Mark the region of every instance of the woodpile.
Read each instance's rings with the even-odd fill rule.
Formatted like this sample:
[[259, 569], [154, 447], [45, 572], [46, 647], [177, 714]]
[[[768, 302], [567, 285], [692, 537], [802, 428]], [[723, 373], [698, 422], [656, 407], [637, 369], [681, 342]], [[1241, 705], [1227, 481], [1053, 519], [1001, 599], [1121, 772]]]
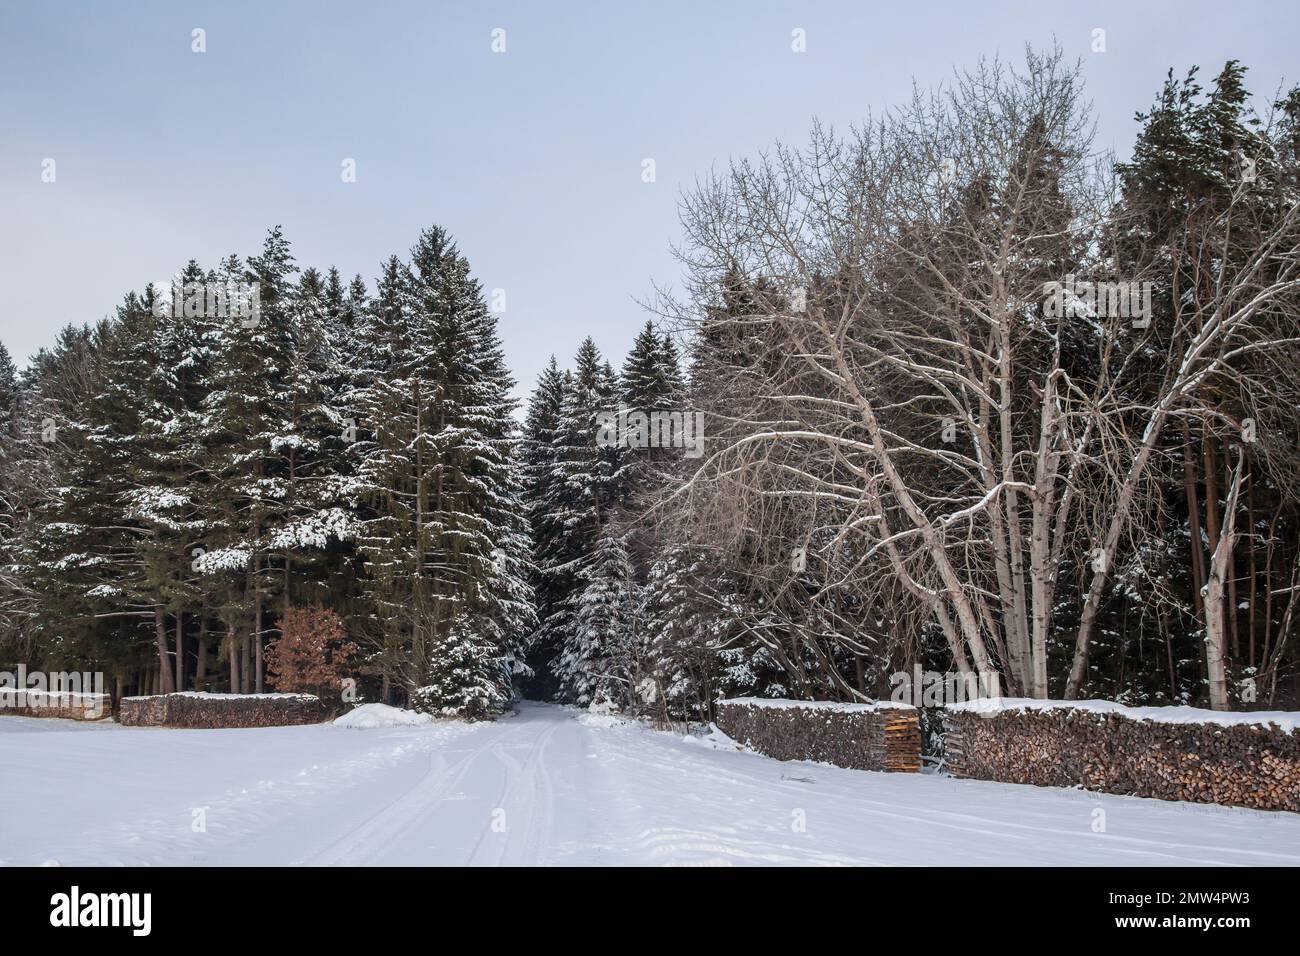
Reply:
[[895, 772], [919, 772], [921, 765], [921, 735], [918, 712], [910, 706], [883, 702], [876, 704], [848, 704], [743, 698], [719, 702], [716, 724], [726, 735], [750, 748], [777, 759], [818, 761], [853, 769]]
[[70, 719], [88, 721], [103, 719], [111, 716], [111, 697], [106, 694], [48, 691], [23, 688], [0, 687], [0, 715]]
[[1008, 709], [993, 713], [949, 709], [944, 714], [946, 767], [954, 776], [1042, 786], [1081, 787], [1088, 790], [1161, 799], [1300, 812], [1300, 730], [1285, 730], [1274, 724], [1171, 723], [1130, 717], [1121, 712], [1102, 712], [1064, 706], [1045, 709]]
[[200, 693], [175, 693], [164, 695], [124, 698], [120, 701], [118, 721], [125, 726], [153, 726], [183, 728], [250, 728], [319, 723], [328, 717], [328, 710], [318, 697], [306, 694], [229, 695]]

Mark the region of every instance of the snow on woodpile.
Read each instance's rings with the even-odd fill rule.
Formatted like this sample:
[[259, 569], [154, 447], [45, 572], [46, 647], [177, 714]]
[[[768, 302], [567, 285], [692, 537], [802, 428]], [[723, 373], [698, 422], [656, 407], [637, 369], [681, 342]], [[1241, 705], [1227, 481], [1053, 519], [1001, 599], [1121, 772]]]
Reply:
[[1215, 724], [1221, 726], [1255, 725], [1264, 727], [1273, 726], [1289, 733], [1300, 729], [1300, 712], [1274, 711], [1240, 712], [1228, 712], [1182, 706], [1156, 707], [1131, 707], [1104, 700], [1063, 701], [1022, 698], [986, 698], [948, 705], [946, 709], [967, 711], [988, 715], [1011, 711], [1070, 709], [1095, 713], [1118, 714], [1128, 719], [1170, 724]]
[[918, 772], [921, 765], [921, 737], [918, 711], [910, 705], [885, 701], [857, 703], [819, 702], [749, 698], [739, 698], [718, 702], [716, 723], [719, 729], [735, 740], [763, 754], [782, 760], [811, 760], [854, 769], [899, 772]]
[[1287, 712], [1228, 713], [1184, 707], [1130, 708], [1108, 701], [1051, 701], [1020, 699], [990, 699], [951, 705], [944, 712], [944, 744], [948, 769], [954, 776], [1042, 786], [1073, 787], [1118, 794], [1263, 809], [1300, 811], [1300, 714]]
[[767, 709], [806, 709], [837, 713], [856, 713], [873, 712], [890, 709], [915, 710], [911, 704], [888, 701], [877, 701], [853, 703], [828, 701], [807, 701], [786, 699], [743, 697], [728, 699], [720, 703], [731, 705], [743, 705]]
[[223, 694], [183, 692], [163, 695], [124, 698], [120, 701], [118, 721], [126, 726], [160, 726], [184, 728], [246, 728], [319, 723], [328, 716], [326, 707], [317, 696], [305, 694]]
[[371, 729], [389, 727], [407, 727], [431, 723], [434, 718], [430, 714], [407, 710], [380, 703], [370, 703], [361, 705], [334, 720], [334, 726], [358, 729]]

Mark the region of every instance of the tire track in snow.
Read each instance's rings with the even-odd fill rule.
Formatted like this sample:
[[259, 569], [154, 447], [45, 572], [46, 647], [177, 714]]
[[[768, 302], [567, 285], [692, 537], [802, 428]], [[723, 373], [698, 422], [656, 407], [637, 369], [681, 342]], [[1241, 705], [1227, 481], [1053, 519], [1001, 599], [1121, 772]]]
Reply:
[[[541, 732], [531, 741], [530, 754], [522, 763], [508, 753], [503, 745], [498, 746], [498, 754], [507, 768], [506, 780], [494, 809], [501, 808], [506, 812], [506, 831], [499, 833], [486, 826], [464, 865], [527, 865], [539, 863], [547, 841], [542, 835], [550, 833], [554, 809], [550, 773], [545, 760], [547, 745], [564, 725], [564, 721], [551, 720], [544, 723]], [[523, 725], [535, 726], [540, 722], [528, 720]]]
[[[315, 812], [319, 799], [359, 783], [366, 776], [391, 769], [399, 756], [410, 750], [426, 753], [444, 748], [464, 732], [458, 726], [441, 725], [436, 734], [420, 740], [399, 741], [395, 747], [377, 747], [335, 760], [322, 760], [305, 766], [281, 765], [265, 775], [257, 774], [214, 790], [197, 792], [178, 803], [172, 800], [162, 813], [155, 811], [132, 815], [60, 842], [79, 848], [75, 860], [84, 849], [94, 851], [89, 865], [237, 865], [243, 862], [237, 850], [277, 826], [286, 815]], [[149, 728], [142, 731], [127, 728], [124, 733], [193, 735], [193, 731]], [[195, 830], [192, 825], [196, 807], [205, 810], [205, 829]], [[190, 751], [194, 757], [207, 758], [210, 753], [200, 747]], [[345, 736], [358, 732], [331, 728], [325, 732]], [[246, 734], [247, 730], [225, 731], [201, 731], [212, 734]], [[46, 858], [63, 856], [62, 851], [51, 851]], [[272, 728], [277, 732], [300, 728]]]
[[483, 743], [460, 759], [448, 765], [447, 751], [435, 750], [431, 756], [429, 769], [415, 784], [381, 810], [306, 861], [304, 865], [316, 866], [361, 865], [376, 860], [397, 843], [404, 832], [429, 812], [460, 783], [479, 760], [493, 752], [498, 743], [490, 736], [485, 736]]
[[[481, 865], [479, 861], [489, 836], [500, 833], [496, 838], [502, 842], [508, 841], [511, 828], [511, 814], [507, 809], [508, 797], [512, 789], [512, 781], [517, 778], [523, 766], [520, 761], [510, 755], [503, 741], [497, 741], [492, 748], [493, 755], [502, 763], [505, 771], [501, 788], [494, 803], [490, 805], [488, 816], [474, 844], [462, 865], [466, 866]], [[492, 826], [497, 809], [506, 810], [506, 831], [493, 831]]]
[[[536, 752], [536, 771], [533, 778], [534, 791], [533, 812], [526, 841], [526, 846], [522, 860], [507, 856], [504, 862], [508, 865], [536, 865], [542, 863], [543, 855], [552, 843], [555, 820], [555, 790], [551, 770], [546, 758], [550, 743], [564, 725], [557, 721], [540, 739]], [[540, 804], [540, 821], [536, 810]]]

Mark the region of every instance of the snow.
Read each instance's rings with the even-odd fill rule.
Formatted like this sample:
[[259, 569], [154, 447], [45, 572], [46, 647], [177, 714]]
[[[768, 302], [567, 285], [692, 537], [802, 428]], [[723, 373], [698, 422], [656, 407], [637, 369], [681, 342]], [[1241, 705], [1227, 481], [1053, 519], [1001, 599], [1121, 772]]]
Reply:
[[226, 571], [239, 570], [245, 569], [251, 560], [252, 553], [248, 548], [240, 547], [233, 547], [208, 551], [196, 556], [192, 563], [193, 568], [197, 573], [207, 575]]
[[290, 522], [273, 532], [270, 541], [270, 547], [278, 549], [325, 549], [331, 539], [342, 541], [354, 538], [358, 527], [356, 519], [341, 508], [330, 508]]
[[228, 700], [233, 699], [264, 698], [262, 699], [287, 698], [310, 700], [319, 700], [315, 695], [299, 693], [257, 693], [239, 694], [183, 691], [181, 692], [174, 692], [164, 695], [159, 695], [124, 697], [123, 700], [141, 700], [161, 696], [174, 696]]
[[986, 698], [948, 705], [948, 709], [968, 711], [990, 716], [1003, 712], [1014, 711], [1068, 709], [1106, 714], [1118, 714], [1129, 719], [1169, 724], [1184, 724], [1207, 723], [1222, 726], [1262, 726], [1275, 725], [1284, 732], [1292, 733], [1300, 728], [1300, 712], [1223, 712], [1183, 706], [1153, 707], [1128, 707], [1111, 701], [1101, 700], [1063, 701], [1017, 698]]
[[804, 701], [789, 699], [777, 699], [745, 697], [729, 699], [721, 703], [747, 705], [769, 709], [804, 709], [840, 713], [850, 713], [873, 712], [885, 709], [897, 709], [914, 710], [913, 705], [900, 702], [882, 701], [855, 703], [846, 703], [823, 701]]
[[0, 717], [0, 784], [0, 860], [7, 864], [126, 865], [445, 865], [456, 864], [645, 865], [1300, 865], [1300, 816], [914, 774], [869, 773], [801, 762], [785, 763], [742, 751], [716, 731], [704, 739], [655, 731], [635, 722], [532, 703], [496, 722], [445, 721], [347, 734], [330, 725], [226, 730], [141, 729], [55, 720]]
[[415, 726], [432, 723], [433, 717], [429, 714], [407, 710], [380, 703], [370, 703], [361, 705], [333, 721], [334, 726], [361, 729], [372, 729], [390, 727]]

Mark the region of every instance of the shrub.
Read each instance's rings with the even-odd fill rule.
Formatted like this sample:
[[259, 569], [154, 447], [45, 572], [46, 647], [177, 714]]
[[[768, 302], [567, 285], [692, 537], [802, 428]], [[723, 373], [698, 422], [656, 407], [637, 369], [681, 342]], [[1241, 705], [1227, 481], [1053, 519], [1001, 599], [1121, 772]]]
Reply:
[[341, 701], [343, 681], [349, 674], [349, 663], [359, 648], [348, 637], [340, 617], [333, 611], [317, 606], [289, 608], [280, 624], [281, 636], [269, 645], [266, 652], [268, 681], [272, 687], [281, 692], [313, 694], [333, 704]]

